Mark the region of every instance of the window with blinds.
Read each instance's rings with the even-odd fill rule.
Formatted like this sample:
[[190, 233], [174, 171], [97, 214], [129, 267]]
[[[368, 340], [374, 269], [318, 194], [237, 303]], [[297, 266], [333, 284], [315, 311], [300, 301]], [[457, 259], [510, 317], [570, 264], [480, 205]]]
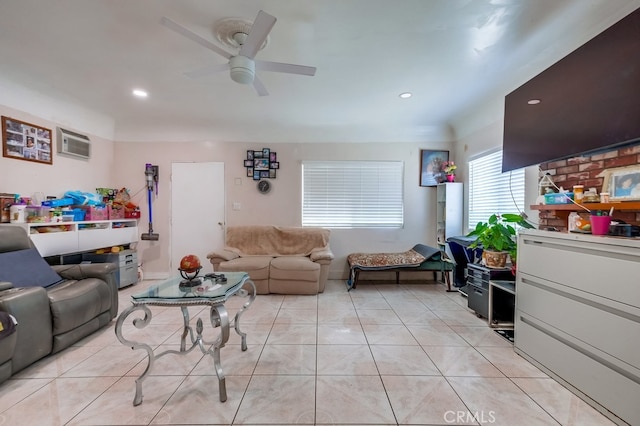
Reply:
[[391, 161], [305, 161], [302, 165], [302, 225], [335, 228], [403, 228], [403, 162]]
[[469, 205], [468, 228], [473, 230], [478, 222], [487, 221], [492, 214], [511, 213], [520, 213], [523, 209], [525, 198], [525, 191], [524, 168], [502, 174], [502, 150], [469, 161]]

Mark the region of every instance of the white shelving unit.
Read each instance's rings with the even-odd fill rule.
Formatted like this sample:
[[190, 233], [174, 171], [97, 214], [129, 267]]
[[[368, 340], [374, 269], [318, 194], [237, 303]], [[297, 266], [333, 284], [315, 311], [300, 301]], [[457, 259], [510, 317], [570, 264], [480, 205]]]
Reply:
[[463, 183], [454, 182], [452, 183], [442, 183], [437, 185], [437, 192], [436, 199], [437, 203], [436, 218], [436, 237], [438, 245], [444, 245], [447, 238], [454, 236], [463, 236]]
[[77, 253], [93, 250], [104, 247], [129, 244], [138, 241], [138, 226], [137, 219], [119, 219], [115, 220], [49, 223], [15, 223], [9, 224], [22, 227], [26, 230], [35, 246], [43, 257]]

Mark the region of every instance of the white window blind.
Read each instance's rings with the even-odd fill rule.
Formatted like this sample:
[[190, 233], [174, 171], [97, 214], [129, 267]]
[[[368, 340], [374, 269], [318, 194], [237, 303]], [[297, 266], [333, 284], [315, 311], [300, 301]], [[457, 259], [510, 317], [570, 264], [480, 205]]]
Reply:
[[510, 172], [502, 173], [502, 151], [498, 151], [473, 160], [469, 161], [469, 210], [468, 227], [473, 230], [479, 221], [487, 221], [492, 214], [513, 213], [517, 214], [523, 210], [525, 191], [524, 168]]
[[403, 162], [391, 161], [307, 161], [302, 163], [303, 190], [302, 225], [337, 228], [401, 228], [403, 224]]

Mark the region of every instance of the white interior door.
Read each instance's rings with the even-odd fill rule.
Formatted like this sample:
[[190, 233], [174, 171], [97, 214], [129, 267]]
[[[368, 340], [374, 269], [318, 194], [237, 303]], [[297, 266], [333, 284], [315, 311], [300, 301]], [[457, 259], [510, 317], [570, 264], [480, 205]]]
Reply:
[[224, 163], [218, 162], [208, 162], [206, 163], [172, 163], [171, 180], [171, 271], [177, 272], [182, 257], [188, 254], [194, 254], [199, 257], [203, 267], [200, 274], [213, 272], [213, 268], [205, 255], [217, 248], [223, 247], [224, 239], [225, 207]]

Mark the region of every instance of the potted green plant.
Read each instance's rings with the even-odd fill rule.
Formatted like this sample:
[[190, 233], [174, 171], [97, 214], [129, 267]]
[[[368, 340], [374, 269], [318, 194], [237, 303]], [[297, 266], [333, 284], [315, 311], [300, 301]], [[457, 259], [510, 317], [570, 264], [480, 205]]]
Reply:
[[475, 229], [466, 235], [477, 239], [470, 245], [471, 249], [479, 246], [483, 248], [483, 259], [487, 267], [503, 267], [506, 265], [507, 257], [511, 257], [512, 263], [515, 264], [517, 256], [516, 226], [530, 229], [534, 228], [524, 217], [518, 214], [505, 213], [500, 215], [494, 214], [489, 218], [487, 222], [477, 222]]

